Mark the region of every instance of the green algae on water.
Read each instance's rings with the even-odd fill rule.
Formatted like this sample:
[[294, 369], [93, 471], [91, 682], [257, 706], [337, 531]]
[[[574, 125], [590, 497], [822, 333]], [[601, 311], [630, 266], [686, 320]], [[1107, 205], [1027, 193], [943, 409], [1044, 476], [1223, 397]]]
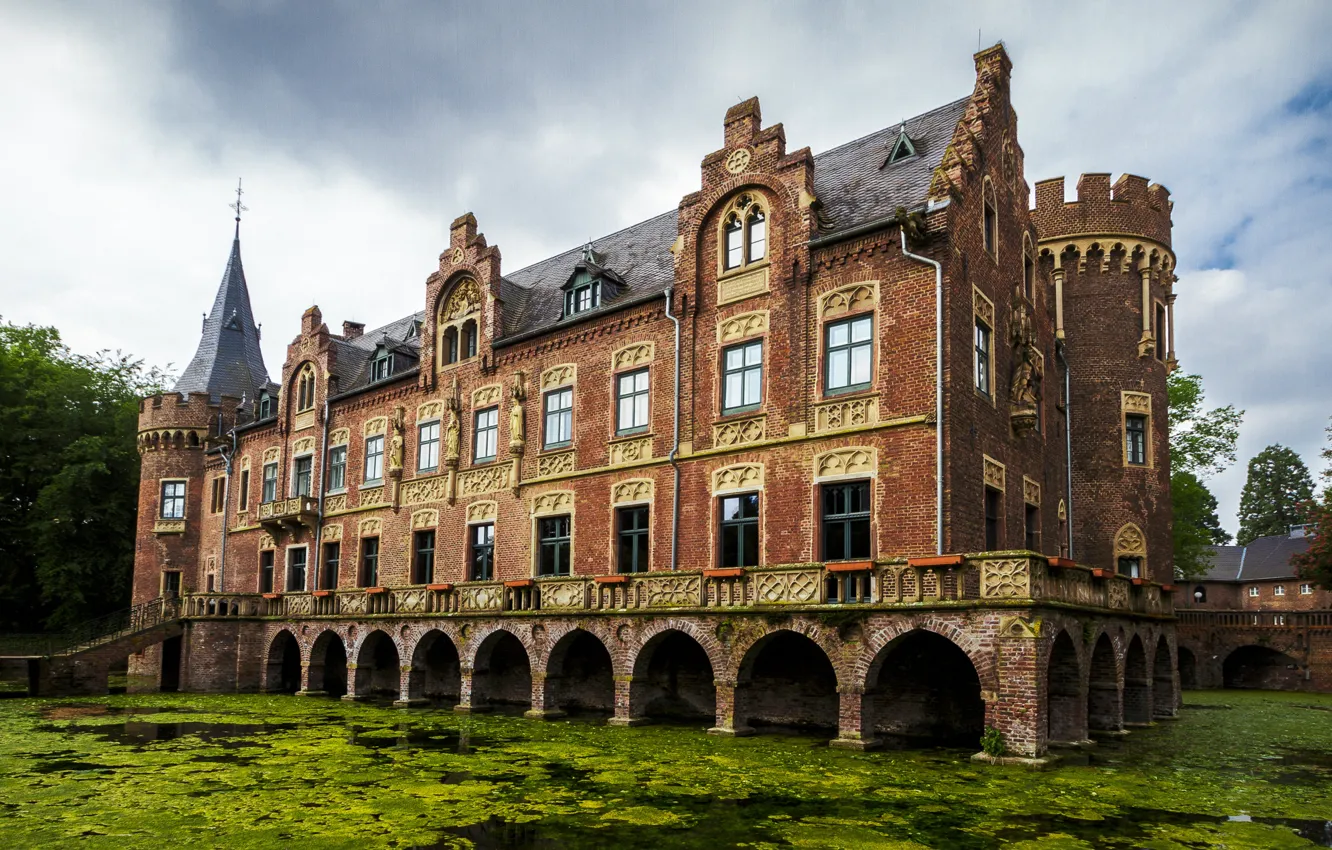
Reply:
[[542, 723], [504, 715], [458, 716], [445, 709], [412, 709], [281, 696], [118, 695], [93, 700], [0, 700], [0, 832], [9, 847], [84, 846], [90, 839], [113, 847], [296, 847], [789, 848], [1152, 848], [1328, 846], [1332, 780], [1332, 696], [1228, 691], [1188, 693], [1180, 720], [1160, 723], [1044, 771], [977, 766], [960, 750], [853, 752], [831, 749], [812, 737], [713, 738], [681, 725], [613, 728], [578, 719]]

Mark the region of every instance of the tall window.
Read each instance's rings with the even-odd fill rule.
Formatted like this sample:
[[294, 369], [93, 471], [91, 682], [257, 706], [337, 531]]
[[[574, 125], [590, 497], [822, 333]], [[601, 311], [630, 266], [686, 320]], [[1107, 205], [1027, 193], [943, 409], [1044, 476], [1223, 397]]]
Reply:
[[870, 510], [870, 492], [868, 482], [852, 482], [823, 486], [823, 556], [826, 561], [845, 560], [864, 560], [871, 557]]
[[479, 411], [475, 414], [474, 457], [475, 462], [493, 461], [497, 456], [498, 414], [498, 407], [492, 407]]
[[476, 581], [487, 581], [493, 579], [494, 531], [494, 523], [485, 523], [469, 526], [469, 532], [470, 554], [469, 559], [471, 567], [469, 579]]
[[461, 359], [468, 359], [476, 356], [478, 343], [477, 323], [473, 320], [468, 320], [462, 325], [461, 346]]
[[277, 487], [278, 467], [277, 462], [265, 464], [262, 471], [262, 501], [266, 503], [276, 500], [277, 496]]
[[762, 399], [762, 366], [763, 344], [761, 340], [725, 348], [723, 355], [723, 413], [733, 413], [757, 409]]
[[542, 517], [538, 522], [539, 551], [539, 575], [547, 576], [570, 575], [571, 516]]
[[366, 537], [361, 540], [361, 561], [359, 583], [363, 587], [373, 587], [378, 586], [379, 537]]
[[307, 554], [307, 547], [300, 547], [287, 549], [287, 576], [286, 591], [291, 592], [303, 592], [306, 588]]
[[249, 494], [249, 469], [242, 469], [240, 473], [238, 501], [238, 512], [244, 512], [248, 510]]
[[984, 530], [986, 551], [997, 551], [1001, 545], [1002, 519], [1002, 492], [989, 486], [984, 488]]
[[166, 597], [177, 597], [180, 593], [180, 578], [181, 574], [179, 570], [163, 571], [163, 584], [162, 595]]
[[296, 458], [294, 465], [294, 479], [293, 483], [295, 496], [309, 496], [312, 491], [312, 465], [313, 459], [310, 455]]
[[433, 582], [434, 576], [435, 548], [435, 530], [426, 530], [414, 532], [412, 584], [429, 584]]
[[831, 323], [826, 326], [826, 371], [825, 392], [830, 394], [865, 389], [870, 385], [872, 368], [872, 317], [867, 315]]
[[984, 250], [992, 256], [997, 256], [997, 215], [992, 186], [987, 182], [983, 189], [983, 238]]
[[346, 483], [346, 468], [347, 446], [334, 446], [329, 450], [328, 471], [328, 482], [327, 491], [339, 491], [345, 489]]
[[724, 272], [759, 262], [766, 258], [767, 236], [766, 215], [754, 196], [743, 193], [727, 213], [722, 230], [722, 264]]
[[368, 483], [381, 481], [383, 474], [384, 442], [383, 434], [370, 437], [366, 441], [366, 446], [364, 470], [364, 481]]
[[392, 370], [392, 356], [388, 350], [381, 345], [376, 351], [371, 364], [371, 381], [377, 381], [389, 377]]
[[186, 481], [163, 481], [161, 485], [160, 514], [162, 519], [184, 519], [185, 515], [186, 493]]
[[456, 327], [450, 327], [445, 330], [442, 338], [443, 360], [444, 364], [451, 364], [458, 361], [458, 332]]
[[721, 513], [720, 526], [721, 552], [721, 567], [757, 566], [759, 562], [758, 523], [759, 497], [757, 493], [723, 497], [720, 504]]
[[544, 398], [544, 423], [543, 444], [546, 449], [570, 445], [572, 438], [572, 414], [573, 390], [570, 386], [547, 393]]
[[991, 363], [990, 359], [991, 341], [991, 330], [985, 322], [977, 318], [975, 322], [974, 344], [975, 370], [975, 389], [987, 397], [991, 396]]
[[221, 513], [225, 509], [224, 500], [224, 478], [217, 477], [212, 480], [211, 489], [210, 512], [214, 514]]
[[616, 511], [617, 533], [618, 570], [622, 573], [647, 572], [649, 564], [649, 509], [646, 505], [621, 508]]
[[616, 429], [618, 434], [626, 434], [646, 430], [648, 426], [649, 394], [649, 370], [645, 368], [640, 370], [619, 375], [617, 379], [617, 420]]
[[419, 425], [418, 456], [418, 471], [432, 471], [438, 468], [439, 457], [440, 422], [434, 421]]
[[336, 589], [339, 583], [340, 561], [340, 542], [333, 541], [324, 543], [323, 548], [323, 569], [319, 584], [321, 589]]
[[1141, 578], [1141, 570], [1142, 558], [1135, 556], [1123, 556], [1118, 559], [1118, 574], [1133, 578]]
[[1027, 300], [1034, 303], [1035, 299], [1035, 263], [1029, 251], [1024, 250], [1023, 263], [1023, 290]]
[[1156, 359], [1164, 361], [1167, 355], [1166, 322], [1166, 308], [1159, 303], [1155, 305], [1155, 329]]
[[302, 371], [298, 379], [298, 402], [297, 411], [312, 409], [315, 403], [315, 376], [313, 368], [307, 365]]
[[260, 550], [260, 585], [259, 589], [261, 593], [269, 593], [273, 592], [274, 580], [274, 574], [275, 552], [271, 550]]
[[272, 415], [272, 406], [270, 394], [266, 390], [260, 392], [257, 404], [257, 419], [261, 420], [266, 419]]
[[1138, 414], [1128, 414], [1125, 418], [1126, 459], [1129, 464], [1142, 466], [1147, 464], [1146, 439], [1146, 417]]
[[1039, 508], [1029, 504], [1025, 508], [1025, 548], [1030, 551], [1039, 552], [1041, 543]]

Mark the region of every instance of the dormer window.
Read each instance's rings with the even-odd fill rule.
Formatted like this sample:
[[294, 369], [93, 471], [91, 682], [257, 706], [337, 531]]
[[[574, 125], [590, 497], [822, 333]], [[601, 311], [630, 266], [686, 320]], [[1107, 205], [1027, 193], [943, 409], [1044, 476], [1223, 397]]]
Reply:
[[297, 382], [298, 392], [297, 412], [313, 409], [315, 402], [315, 374], [313, 366], [307, 363], [302, 369]]
[[916, 150], [913, 142], [906, 132], [903, 126], [887, 160], [885, 166], [916, 155]]
[[584, 279], [572, 287], [565, 293], [565, 306], [564, 311], [566, 316], [590, 310], [600, 306], [601, 294], [601, 285], [599, 280], [592, 280], [588, 274], [585, 272], [578, 276]]
[[722, 232], [722, 271], [729, 271], [760, 262], [766, 258], [766, 214], [757, 197], [749, 194], [742, 194], [725, 217]]
[[271, 416], [272, 404], [272, 400], [267, 390], [261, 390], [258, 397], [256, 418], [260, 420], [266, 419]]
[[419, 337], [422, 322], [414, 320], [407, 327], [404, 337], [404, 341]]
[[381, 345], [376, 350], [371, 365], [371, 381], [378, 381], [386, 378], [390, 376], [392, 372], [393, 357], [386, 347]]

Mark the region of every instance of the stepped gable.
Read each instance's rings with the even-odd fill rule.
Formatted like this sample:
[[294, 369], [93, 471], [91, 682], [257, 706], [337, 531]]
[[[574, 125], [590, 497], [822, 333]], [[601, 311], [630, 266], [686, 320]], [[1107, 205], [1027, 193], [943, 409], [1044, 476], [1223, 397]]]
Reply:
[[241, 259], [239, 239], [237, 235], [212, 308], [204, 324], [199, 346], [193, 358], [175, 385], [175, 393], [202, 393], [212, 397], [226, 396], [255, 398], [259, 389], [271, 386], [260, 348], [258, 329], [254, 319]]

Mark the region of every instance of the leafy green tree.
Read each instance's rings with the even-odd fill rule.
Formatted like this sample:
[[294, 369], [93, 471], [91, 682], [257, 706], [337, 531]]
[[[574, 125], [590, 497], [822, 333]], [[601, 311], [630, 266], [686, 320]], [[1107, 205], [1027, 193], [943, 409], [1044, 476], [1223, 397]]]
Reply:
[[1307, 525], [1306, 533], [1310, 538], [1310, 547], [1304, 552], [1293, 557], [1292, 562], [1301, 577], [1315, 582], [1325, 589], [1332, 589], [1332, 496], [1325, 496], [1322, 502], [1310, 502], [1305, 505], [1304, 521]]
[[1204, 483], [1204, 479], [1225, 469], [1235, 462], [1239, 427], [1245, 412], [1230, 406], [1206, 409], [1201, 376], [1175, 371], [1167, 379], [1169, 443], [1171, 466], [1171, 499], [1174, 518], [1173, 551], [1175, 570], [1183, 577], [1190, 578], [1204, 573], [1208, 565], [1207, 546], [1228, 544], [1232, 538], [1221, 526], [1217, 513], [1217, 501]]
[[58, 629], [126, 605], [134, 551], [139, 471], [136, 441], [138, 399], [162, 390], [167, 376], [119, 353], [82, 356], [69, 351], [54, 328], [0, 323], [0, 630]]
[[1274, 444], [1265, 449], [1249, 461], [1247, 479], [1241, 494], [1239, 515], [1240, 527], [1237, 537], [1239, 544], [1244, 545], [1259, 537], [1287, 533], [1290, 526], [1304, 522], [1305, 509], [1304, 504], [1312, 500], [1313, 483], [1309, 471], [1297, 453], [1279, 444]]

